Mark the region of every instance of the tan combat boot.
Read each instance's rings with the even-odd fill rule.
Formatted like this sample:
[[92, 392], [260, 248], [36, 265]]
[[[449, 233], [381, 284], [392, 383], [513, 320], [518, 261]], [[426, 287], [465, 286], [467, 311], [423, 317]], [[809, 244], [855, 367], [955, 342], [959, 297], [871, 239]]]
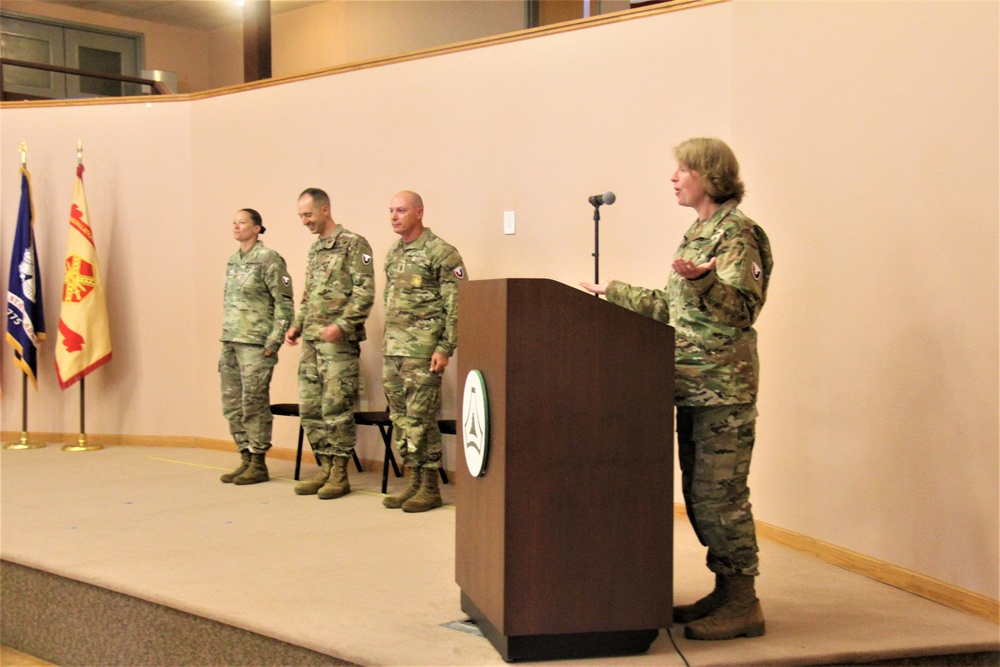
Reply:
[[726, 595], [725, 590], [726, 577], [716, 572], [715, 579], [715, 588], [706, 596], [692, 604], [675, 606], [673, 610], [673, 622], [679, 624], [686, 624], [706, 617], [724, 604]]
[[221, 475], [220, 480], [224, 483], [231, 483], [249, 467], [251, 457], [249, 449], [245, 449], [239, 452], [241, 456], [241, 465], [231, 472]]
[[347, 473], [347, 465], [350, 459], [346, 457], [333, 456], [332, 470], [326, 483], [318, 492], [319, 499], [333, 499], [341, 497], [348, 494], [351, 490]]
[[233, 479], [234, 485], [243, 485], [254, 484], [269, 481], [269, 476], [265, 461], [265, 453], [251, 453], [249, 465], [245, 471]]
[[383, 500], [383, 504], [386, 508], [395, 509], [402, 507], [404, 503], [417, 494], [421, 486], [421, 468], [414, 466], [409, 468], [410, 476], [410, 482], [408, 486], [402, 493], [392, 496], [386, 496]]
[[429, 468], [421, 469], [421, 484], [418, 493], [402, 504], [402, 510], [409, 513], [424, 512], [439, 507], [443, 504], [438, 485], [438, 473], [437, 469]]
[[724, 604], [707, 617], [691, 623], [685, 627], [685, 635], [688, 639], [703, 640], [719, 640], [730, 639], [742, 636], [753, 637], [765, 635], [765, 622], [761, 606], [755, 594], [754, 577], [745, 575], [728, 575], [725, 585], [726, 597]]
[[294, 488], [295, 495], [312, 495], [317, 494], [318, 490], [324, 486], [329, 478], [332, 466], [332, 457], [328, 455], [318, 454], [317, 457], [320, 463], [320, 469], [312, 480], [298, 482]]

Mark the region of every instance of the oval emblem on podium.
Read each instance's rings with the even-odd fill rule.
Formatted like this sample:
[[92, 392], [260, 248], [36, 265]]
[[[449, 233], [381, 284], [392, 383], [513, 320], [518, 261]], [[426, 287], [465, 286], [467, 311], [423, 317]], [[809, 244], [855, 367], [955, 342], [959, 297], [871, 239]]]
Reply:
[[463, 395], [461, 427], [466, 463], [472, 477], [480, 477], [485, 474], [489, 444], [489, 421], [488, 402], [485, 384], [482, 374], [477, 370], [471, 370], [467, 376]]

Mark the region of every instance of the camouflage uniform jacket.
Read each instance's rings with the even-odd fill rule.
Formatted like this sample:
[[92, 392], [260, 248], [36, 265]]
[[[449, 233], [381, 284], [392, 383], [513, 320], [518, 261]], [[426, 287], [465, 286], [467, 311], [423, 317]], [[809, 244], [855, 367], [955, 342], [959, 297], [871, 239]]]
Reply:
[[409, 243], [398, 240], [392, 245], [385, 260], [386, 286], [384, 295], [385, 309], [385, 331], [383, 349], [384, 356], [400, 356], [429, 358], [436, 352], [450, 357], [457, 345], [457, 302], [458, 284], [468, 278], [458, 250], [425, 228], [417, 239]]
[[683, 406], [708, 406], [755, 403], [760, 378], [755, 331], [752, 327], [765, 301], [773, 261], [769, 241], [764, 231], [735, 207], [737, 202], [727, 201], [707, 221], [693, 223], [673, 257], [689, 259], [696, 264], [708, 263], [712, 257], [718, 258], [714, 270], [697, 280], [686, 280], [673, 271], [664, 290], [652, 290], [614, 281], [608, 285], [606, 296], [612, 302], [675, 327], [675, 404]]
[[318, 239], [311, 247], [308, 254], [305, 286], [299, 310], [293, 324], [305, 340], [321, 341], [320, 331], [329, 324], [335, 324], [343, 331], [345, 341], [362, 341], [366, 339], [364, 323], [370, 312], [375, 294], [371, 247], [365, 238], [347, 230], [339, 223], [330, 237]]
[[276, 252], [267, 248], [258, 240], [247, 254], [238, 249], [228, 260], [224, 290], [224, 315], [221, 341], [261, 345], [276, 352], [282, 343], [294, 311], [291, 279], [287, 271], [284, 259]]

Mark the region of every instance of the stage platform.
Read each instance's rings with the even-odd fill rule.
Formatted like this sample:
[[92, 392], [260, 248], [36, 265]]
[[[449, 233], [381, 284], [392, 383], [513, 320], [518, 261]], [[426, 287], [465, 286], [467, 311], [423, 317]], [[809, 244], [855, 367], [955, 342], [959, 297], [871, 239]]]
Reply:
[[[459, 589], [454, 580], [455, 514], [452, 506], [417, 515], [381, 507], [381, 468], [360, 474], [350, 467], [352, 494], [330, 502], [292, 493], [294, 461], [270, 459], [272, 482], [242, 487], [219, 483], [218, 476], [236, 464], [236, 454], [212, 450], [115, 446], [93, 452], [66, 452], [51, 444], [39, 450], [3, 451], [0, 461], [0, 556], [2, 560], [2, 643], [58, 665], [505, 665], [488, 640], [463, 628]], [[765, 637], [712, 643], [685, 640], [682, 627], [662, 631], [647, 654], [612, 659], [571, 661], [579, 664], [680, 666], [689, 665], [809, 665], [860, 663], [908, 657], [994, 652], [1000, 649], [999, 626], [849, 572], [763, 539], [758, 590], [768, 622]], [[689, 602], [710, 589], [713, 579], [703, 565], [704, 554], [685, 520], [675, 521], [674, 601]], [[446, 503], [454, 497], [453, 484], [442, 486]], [[390, 494], [406, 482], [390, 478]], [[315, 465], [303, 465], [303, 477], [312, 476]]]

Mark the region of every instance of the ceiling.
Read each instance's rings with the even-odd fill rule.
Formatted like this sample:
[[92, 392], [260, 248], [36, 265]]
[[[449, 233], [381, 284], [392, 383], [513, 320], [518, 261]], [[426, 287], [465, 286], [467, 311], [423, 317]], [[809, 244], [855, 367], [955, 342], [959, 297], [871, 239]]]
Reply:
[[[45, 2], [69, 6], [76, 8], [159, 23], [207, 31], [242, 23], [242, 11], [235, 0], [41, 0]], [[326, 0], [270, 0], [272, 15], [319, 3]]]

